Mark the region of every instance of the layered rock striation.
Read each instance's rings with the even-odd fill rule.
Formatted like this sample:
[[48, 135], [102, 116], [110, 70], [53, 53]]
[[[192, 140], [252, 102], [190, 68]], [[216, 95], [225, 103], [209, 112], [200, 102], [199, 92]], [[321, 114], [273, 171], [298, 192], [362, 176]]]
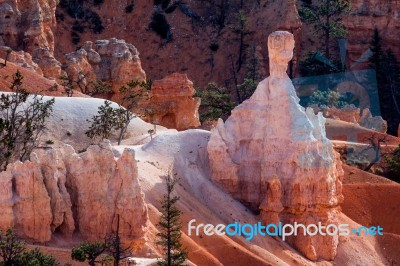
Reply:
[[23, 50], [31, 54], [35, 62], [42, 68], [44, 76], [53, 78], [57, 78], [61, 73], [60, 63], [54, 57], [54, 40], [53, 29], [56, 25], [55, 10], [59, 1], [55, 0], [38, 0], [28, 1], [6, 0], [0, 2], [0, 45], [5, 45], [10, 47], [15, 50]]
[[119, 92], [120, 87], [131, 81], [146, 81], [146, 74], [142, 68], [138, 50], [131, 44], [127, 43], [123, 40], [119, 40], [115, 38], [111, 38], [110, 40], [98, 40], [94, 43], [89, 41], [84, 44], [81, 49], [65, 55], [66, 59], [66, 62], [64, 66], [66, 72], [72, 79], [77, 80], [80, 73], [85, 73], [87, 81], [98, 80], [112, 84], [113, 100], [118, 102], [121, 96]]
[[40, 242], [48, 242], [54, 234], [60, 234], [67, 238], [77, 234], [88, 240], [101, 240], [116, 229], [117, 217], [120, 216], [120, 233], [122, 238], [129, 240], [134, 240], [143, 236], [148, 222], [147, 208], [144, 202], [144, 196], [138, 182], [136, 161], [134, 151], [126, 149], [118, 160], [116, 160], [109, 142], [104, 142], [100, 145], [90, 146], [85, 153], [77, 154], [69, 144], [59, 150], [54, 149], [39, 151], [31, 155], [31, 160], [23, 163], [17, 162], [9, 165], [7, 171], [0, 172], [0, 207], [3, 214], [0, 220], [0, 228], [13, 227], [20, 236], [29, 239]]
[[398, 59], [400, 55], [400, 50], [398, 44], [400, 40], [400, 36], [393, 33], [399, 31], [400, 27], [400, 20], [398, 13], [399, 3], [395, 1], [365, 0], [351, 0], [350, 3], [352, 11], [350, 15], [344, 17], [344, 25], [348, 33], [348, 37], [349, 43], [347, 47], [351, 62], [355, 62], [362, 54], [366, 52], [370, 45], [375, 29], [377, 29], [382, 39], [382, 43], [385, 49], [391, 48]]
[[[285, 224], [301, 223], [305, 225], [322, 223], [322, 225], [337, 224], [336, 218], [339, 211], [339, 203], [343, 200], [341, 185], [343, 172], [338, 154], [334, 151], [331, 142], [325, 137], [325, 120], [321, 113], [315, 115], [312, 109], [305, 110], [300, 105], [291, 81], [286, 73], [287, 65], [293, 55], [294, 39], [292, 34], [282, 31], [271, 33], [268, 40], [271, 76], [260, 83], [252, 97], [234, 109], [225, 124], [221, 119], [211, 133], [208, 149], [212, 180], [254, 211], [259, 211], [262, 221], [267, 224], [281, 222]], [[291, 237], [287, 241], [311, 260], [323, 259], [332, 260], [337, 253], [338, 236], [318, 235], [312, 237], [301, 234]]]
[[151, 93], [152, 95], [148, 109], [154, 110], [151, 117], [151, 122], [170, 128], [174, 128], [180, 130], [184, 130], [200, 126], [199, 115], [198, 111], [200, 104], [200, 99], [195, 97], [194, 96], [196, 92], [193, 86], [193, 82], [189, 80], [186, 74], [174, 73], [161, 80], [157, 80], [153, 82]]

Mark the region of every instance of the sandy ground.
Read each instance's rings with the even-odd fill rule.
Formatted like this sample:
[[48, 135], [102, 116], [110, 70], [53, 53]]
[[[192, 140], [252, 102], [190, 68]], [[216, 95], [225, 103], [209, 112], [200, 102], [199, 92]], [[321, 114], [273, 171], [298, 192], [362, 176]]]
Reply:
[[[66, 96], [62, 86], [54, 86], [55, 82], [37, 74], [37, 73], [25, 68], [21, 67], [10, 62], [7, 62], [7, 66], [0, 65], [0, 91], [10, 91], [10, 87], [12, 82], [12, 76], [19, 70], [24, 77], [23, 82], [23, 87], [28, 91], [33, 93], [37, 93], [42, 95], [57, 96]], [[74, 91], [73, 97], [89, 97], [77, 91]]]
[[388, 265], [400, 265], [400, 223], [399, 219], [400, 215], [400, 184], [396, 183], [385, 178], [374, 175], [349, 166], [343, 166], [346, 173], [343, 186], [344, 202], [342, 206], [343, 213], [358, 223], [367, 227], [380, 225], [383, 228], [384, 236], [376, 238], [378, 239], [376, 247], [387, 260]]
[[[182, 211], [183, 232], [187, 234], [187, 224], [192, 219], [196, 219], [197, 223], [225, 224], [235, 221], [251, 223], [258, 221], [258, 217], [222, 191], [209, 180], [208, 165], [206, 157], [206, 147], [210, 132], [199, 130], [190, 130], [183, 132], [168, 132], [159, 135], [151, 142], [142, 146], [135, 147], [139, 170], [140, 181], [150, 208], [150, 217], [153, 224], [157, 223], [158, 217], [159, 202], [164, 192], [163, 177], [173, 165], [174, 172], [180, 180], [176, 192], [181, 198], [179, 206]], [[189, 258], [198, 265], [314, 265], [316, 264], [305, 259], [284, 242], [268, 237], [257, 237], [250, 241], [245, 241], [242, 237], [230, 238], [226, 237], [184, 236], [184, 244], [189, 248]], [[333, 262], [319, 261], [317, 265], [390, 265], [390, 261], [397, 261], [396, 251], [398, 248], [397, 235], [385, 235], [382, 239], [369, 236], [352, 236], [342, 237], [338, 248], [338, 255]], [[352, 228], [358, 227], [364, 222], [359, 220], [352, 221], [345, 213], [340, 216], [340, 222], [350, 224]], [[115, 149], [120, 153], [124, 147], [122, 146]], [[381, 182], [378, 177], [374, 176], [376, 182]], [[360, 179], [363, 172], [359, 171]], [[351, 172], [346, 170], [346, 175]], [[395, 244], [389, 246], [389, 242]]]

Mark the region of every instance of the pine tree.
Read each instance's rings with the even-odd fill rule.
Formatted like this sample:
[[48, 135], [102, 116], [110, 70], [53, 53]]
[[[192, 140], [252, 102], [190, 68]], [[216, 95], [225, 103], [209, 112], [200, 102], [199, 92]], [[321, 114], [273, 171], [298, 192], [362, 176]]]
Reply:
[[14, 233], [13, 229], [10, 228], [5, 231], [0, 230], [0, 256], [3, 262], [2, 265], [9, 266], [16, 265], [17, 262], [19, 257], [26, 251], [26, 243], [23, 241], [19, 240], [15, 233]]
[[376, 77], [378, 86], [378, 90], [381, 113], [382, 117], [388, 122], [388, 134], [396, 135], [400, 119], [400, 93], [397, 89], [400, 85], [400, 72], [399, 63], [390, 49], [385, 52], [382, 47], [382, 41], [378, 31], [375, 29], [372, 40], [370, 44], [370, 48], [374, 55], [370, 59], [370, 66], [374, 68], [376, 72]]
[[164, 258], [158, 262], [158, 265], [163, 266], [179, 266], [184, 265], [187, 258], [187, 254], [185, 250], [184, 250], [180, 241], [181, 239], [181, 230], [182, 226], [180, 220], [181, 211], [176, 207], [176, 203], [180, 200], [178, 196], [173, 196], [174, 187], [177, 181], [177, 180], [172, 178], [171, 173], [166, 176], [166, 187], [167, 191], [162, 200], [162, 213], [158, 224], [157, 225], [161, 231], [157, 235], [158, 239], [157, 244], [163, 247], [164, 254]]
[[5, 60], [4, 66], [7, 66], [7, 62], [10, 54], [11, 54], [12, 50], [11, 48], [6, 48], [5, 53], [6, 51], [6, 56], [4, 62]]
[[113, 130], [117, 129], [118, 131], [120, 125], [119, 124], [119, 120], [117, 120], [118, 114], [117, 108], [112, 107], [112, 102], [105, 100], [104, 105], [99, 106], [98, 110], [98, 114], [92, 117], [93, 118], [87, 122], [91, 122], [91, 125], [88, 131], [84, 132], [89, 138], [94, 139], [100, 137], [101, 140], [109, 138], [112, 134]]
[[98, 263], [102, 263], [111, 261], [109, 257], [101, 257], [101, 256], [105, 251], [107, 247], [107, 244], [102, 242], [84, 242], [79, 245], [79, 247], [72, 248], [71, 254], [71, 258], [76, 261], [84, 262], [87, 261], [90, 266], [95, 266], [97, 262]]
[[200, 120], [203, 122], [209, 120], [215, 120], [219, 118], [226, 119], [230, 115], [231, 111], [235, 106], [234, 102], [232, 101], [230, 92], [224, 87], [219, 87], [216, 83], [210, 82], [202, 91], [198, 90], [196, 96], [201, 98], [201, 112]]
[[122, 247], [121, 240], [119, 233], [120, 223], [120, 217], [121, 216], [117, 215], [117, 226], [115, 234], [113, 235], [108, 236], [107, 241], [107, 253], [113, 258], [113, 262], [114, 266], [116, 266], [120, 265], [120, 261], [125, 259], [131, 256], [131, 249], [130, 247], [124, 248]]
[[346, 31], [343, 25], [342, 20], [342, 16], [350, 11], [350, 5], [348, 0], [320, 0], [317, 5], [307, 5], [299, 9], [299, 13], [302, 19], [308, 23], [313, 25], [317, 33], [320, 33], [322, 36], [324, 41], [325, 55], [328, 59], [330, 56], [330, 51], [331, 41], [332, 37], [337, 38], [343, 37], [346, 35]]

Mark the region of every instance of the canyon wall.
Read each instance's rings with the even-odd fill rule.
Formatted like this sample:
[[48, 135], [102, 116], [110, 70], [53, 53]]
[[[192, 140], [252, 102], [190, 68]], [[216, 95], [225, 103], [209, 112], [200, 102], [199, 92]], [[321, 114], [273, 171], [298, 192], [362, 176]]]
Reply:
[[49, 78], [57, 78], [61, 73], [61, 65], [54, 57], [54, 47], [55, 41], [53, 31], [56, 25], [55, 11], [58, 1], [54, 0], [47, 1], [45, 0], [23, 1], [11, 0], [4, 0], [0, 2], [0, 45], [8, 46], [15, 50], [23, 50], [31, 54], [34, 60], [41, 68], [45, 76]]
[[85, 152], [77, 154], [71, 146], [67, 145], [62, 149], [39, 150], [31, 155], [31, 160], [23, 163], [17, 162], [9, 165], [6, 171], [0, 172], [0, 206], [3, 214], [0, 220], [0, 228], [13, 227], [20, 236], [26, 239], [42, 242], [49, 242], [54, 234], [60, 234], [66, 239], [70, 238], [74, 233], [88, 240], [101, 240], [116, 229], [117, 216], [120, 216], [120, 236], [126, 240], [133, 240], [143, 237], [148, 220], [146, 204], [144, 202], [144, 196], [139, 185], [134, 151], [126, 149], [118, 160], [115, 159], [110, 142], [106, 141], [99, 145], [89, 147]]
[[369, 48], [373, 35], [375, 29], [378, 29], [384, 48], [391, 48], [399, 60], [400, 56], [400, 48], [398, 44], [400, 41], [400, 36], [397, 34], [400, 29], [400, 18], [399, 14], [400, 6], [400, 2], [387, 0], [351, 0], [350, 2], [352, 10], [350, 15], [344, 19], [344, 25], [348, 32], [347, 36], [348, 42], [348, 46], [347, 48], [350, 61], [354, 62]]

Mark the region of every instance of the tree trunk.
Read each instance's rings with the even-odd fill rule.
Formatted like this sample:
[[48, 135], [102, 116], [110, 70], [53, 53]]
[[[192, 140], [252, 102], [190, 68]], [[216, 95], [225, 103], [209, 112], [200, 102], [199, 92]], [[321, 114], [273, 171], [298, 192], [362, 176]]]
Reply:
[[10, 53], [7, 52], [5, 60], [5, 64], [4, 64], [6, 67], [7, 63], [9, 56]]
[[231, 54], [231, 64], [232, 72], [234, 80], [236, 93], [237, 103], [240, 104], [241, 102], [241, 97], [240, 92], [238, 86], [238, 82], [236, 74], [236, 70], [234, 64], [233, 58]]

